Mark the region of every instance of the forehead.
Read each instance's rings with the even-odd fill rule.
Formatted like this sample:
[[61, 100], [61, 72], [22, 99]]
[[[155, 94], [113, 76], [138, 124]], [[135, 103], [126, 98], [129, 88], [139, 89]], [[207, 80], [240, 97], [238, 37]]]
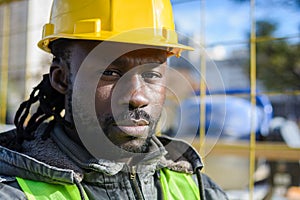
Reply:
[[[128, 49], [128, 51], [123, 54], [123, 56], [128, 57], [134, 58], [135, 57], [144, 57], [142, 58], [149, 57], [154, 57], [152, 58], [159, 57], [168, 57], [168, 50], [167, 52], [166, 48], [149, 46], [123, 43], [111, 42], [107, 42], [88, 40], [70, 40], [68, 41], [69, 45], [65, 44], [63, 44], [67, 49], [68, 45], [72, 50], [76, 52], [76, 50], [86, 51], [90, 51], [96, 47], [97, 45], [101, 45], [104, 43], [108, 44], [109, 43], [114, 43], [113, 48], [118, 49]], [[131, 49], [136, 49], [134, 50], [129, 50]]]
[[167, 57], [167, 53], [165, 50], [149, 48], [142, 48], [144, 49], [140, 49], [128, 52], [115, 59], [112, 63], [113, 65], [122, 67], [122, 66], [126, 65], [127, 66], [135, 66], [150, 63], [156, 63], [161, 64], [165, 62], [166, 62], [168, 55]]

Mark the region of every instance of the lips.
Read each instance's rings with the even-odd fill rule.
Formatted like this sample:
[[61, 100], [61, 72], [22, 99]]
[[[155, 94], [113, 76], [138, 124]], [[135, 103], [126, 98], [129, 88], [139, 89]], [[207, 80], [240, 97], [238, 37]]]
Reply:
[[114, 125], [121, 126], [147, 126], [149, 125], [149, 121], [148, 121], [144, 119], [132, 119], [128, 120], [124, 120], [115, 122]]
[[132, 120], [120, 121], [119, 121], [113, 124], [114, 133], [116, 131], [121, 132], [120, 135], [121, 136], [127, 136], [139, 138], [146, 138], [148, 134], [149, 128], [149, 123], [147, 120], [143, 119], [130, 119]]
[[132, 137], [141, 138], [146, 138], [148, 134], [147, 135], [148, 130], [148, 126], [118, 126], [119, 129], [123, 131], [121, 132], [127, 133], [125, 134]]

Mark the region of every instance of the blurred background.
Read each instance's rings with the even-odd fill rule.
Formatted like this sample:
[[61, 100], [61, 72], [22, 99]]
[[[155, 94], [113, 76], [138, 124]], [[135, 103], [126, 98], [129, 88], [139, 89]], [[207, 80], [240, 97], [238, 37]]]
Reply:
[[[189, 140], [203, 157], [204, 172], [208, 174], [220, 185], [224, 188], [231, 199], [300, 199], [300, 169], [299, 165], [300, 157], [300, 30], [300, 0], [294, 0], [192, 0], [171, 0], [172, 4], [176, 28], [179, 33], [180, 42], [196, 47], [194, 52], [183, 52], [181, 58], [171, 58], [168, 64], [184, 78], [191, 89], [187, 90], [185, 84], [170, 75], [169, 81], [173, 88], [177, 88], [176, 93], [169, 92], [165, 108], [166, 117], [162, 126], [164, 134]], [[52, 57], [38, 48], [37, 43], [41, 37], [42, 27], [48, 21], [52, 0], [0, 0], [0, 106], [0, 130], [12, 128], [14, 115], [20, 103], [26, 99], [34, 86], [41, 80], [42, 74], [47, 73]]]

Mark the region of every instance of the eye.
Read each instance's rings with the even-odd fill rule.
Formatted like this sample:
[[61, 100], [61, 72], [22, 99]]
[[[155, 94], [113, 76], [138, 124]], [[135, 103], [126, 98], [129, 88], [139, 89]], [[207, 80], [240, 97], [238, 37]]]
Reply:
[[162, 74], [158, 73], [160, 72], [152, 71], [146, 71], [148, 72], [143, 72], [141, 75], [143, 79], [147, 81], [148, 79], [148, 81], [152, 81], [157, 80], [162, 78]]
[[119, 71], [115, 70], [112, 70], [108, 69], [100, 73], [102, 74], [101, 76], [101, 80], [110, 81], [116, 80], [120, 78], [121, 77], [121, 73]]
[[106, 76], [119, 76], [120, 77], [121, 76], [119, 72], [111, 70], [105, 70], [102, 74]]

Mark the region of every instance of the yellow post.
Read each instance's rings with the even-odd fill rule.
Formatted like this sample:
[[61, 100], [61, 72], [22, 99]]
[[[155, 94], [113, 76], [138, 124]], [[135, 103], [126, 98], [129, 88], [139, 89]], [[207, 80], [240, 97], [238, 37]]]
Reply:
[[254, 199], [253, 198], [254, 188], [254, 183], [255, 161], [255, 154], [256, 142], [255, 123], [256, 117], [255, 113], [256, 99], [256, 29], [255, 8], [255, 0], [251, 0], [250, 5], [251, 27], [250, 48], [250, 85], [251, 83], [250, 89], [251, 103], [252, 107], [251, 112], [251, 125], [250, 146], [250, 156], [249, 177], [249, 192], [250, 200]]
[[1, 65], [1, 85], [0, 104], [1, 104], [0, 111], [0, 123], [6, 124], [7, 101], [7, 97], [8, 77], [8, 54], [9, 50], [10, 30], [10, 8], [8, 3], [4, 3], [3, 5], [4, 13], [3, 11], [2, 40], [2, 44]]
[[205, 117], [206, 109], [205, 105], [206, 91], [206, 63], [205, 46], [205, 39], [206, 41], [205, 34], [205, 0], [201, 0], [201, 47], [203, 48], [201, 51], [200, 76], [200, 101], [204, 101], [200, 103], [200, 125], [199, 132], [200, 138], [200, 148], [199, 150], [200, 154], [204, 156], [205, 154], [204, 142], [205, 138], [205, 125], [206, 121]]

